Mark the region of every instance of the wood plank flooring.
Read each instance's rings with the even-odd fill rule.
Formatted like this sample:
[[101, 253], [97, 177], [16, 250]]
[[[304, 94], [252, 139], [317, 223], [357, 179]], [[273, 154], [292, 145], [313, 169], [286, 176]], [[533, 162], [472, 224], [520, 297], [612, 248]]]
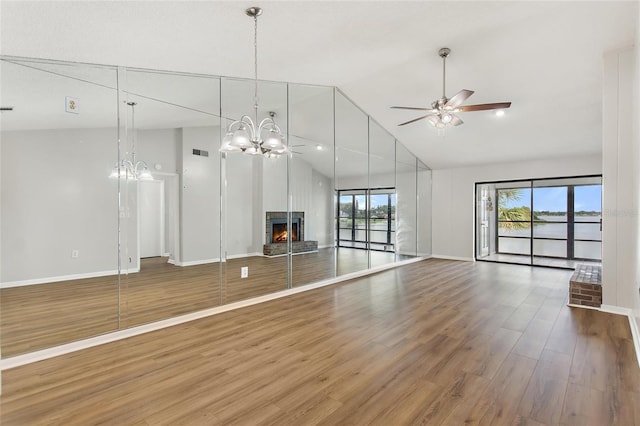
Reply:
[[640, 425], [640, 374], [626, 317], [566, 306], [569, 272], [480, 262], [458, 262], [432, 259], [327, 287], [222, 314], [2, 372], [3, 394], [0, 398], [1, 425], [332, 425], [361, 424], [396, 425], [412, 424], [563, 425]]
[[[141, 272], [122, 276], [120, 287], [116, 276], [101, 277], [0, 289], [0, 307], [1, 353], [5, 357], [28, 352], [142, 324], [287, 289], [287, 257], [269, 258], [257, 256], [229, 260], [220, 267], [218, 263], [181, 267], [168, 264], [166, 258], [141, 259]], [[292, 284], [296, 286], [316, 282], [368, 268], [367, 251], [350, 249], [323, 249], [318, 252], [292, 256]], [[377, 265], [394, 262], [394, 253], [372, 252], [371, 263]], [[249, 266], [249, 278], [240, 279], [241, 266]]]

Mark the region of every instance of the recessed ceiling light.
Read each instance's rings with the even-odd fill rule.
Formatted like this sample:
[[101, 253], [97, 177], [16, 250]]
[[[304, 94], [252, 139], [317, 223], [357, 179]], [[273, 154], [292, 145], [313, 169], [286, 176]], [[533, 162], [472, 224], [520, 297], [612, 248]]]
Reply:
[[505, 115], [505, 111], [503, 110], [497, 110], [495, 113], [496, 116], [501, 117]]
[[320, 151], [324, 149], [322, 145], [318, 144], [317, 143], [316, 148], [319, 152]]

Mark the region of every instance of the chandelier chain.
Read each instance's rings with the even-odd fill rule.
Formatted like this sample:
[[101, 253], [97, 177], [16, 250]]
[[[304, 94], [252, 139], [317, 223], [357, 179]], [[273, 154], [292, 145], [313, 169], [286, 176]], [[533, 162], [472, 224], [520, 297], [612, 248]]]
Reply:
[[258, 119], [258, 51], [257, 28], [258, 28], [257, 21], [257, 13], [254, 17], [254, 100], [255, 120], [257, 123]]
[[136, 153], [136, 145], [135, 124], [135, 106], [138, 104], [135, 102], [127, 102], [127, 106], [131, 106], [132, 115], [131, 113], [131, 122], [132, 144], [132, 162], [135, 163]]

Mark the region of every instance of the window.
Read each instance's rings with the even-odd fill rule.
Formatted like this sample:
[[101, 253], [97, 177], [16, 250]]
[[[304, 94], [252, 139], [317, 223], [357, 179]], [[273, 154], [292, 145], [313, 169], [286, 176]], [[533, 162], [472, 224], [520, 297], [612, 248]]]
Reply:
[[[481, 183], [476, 185], [476, 259], [495, 261], [571, 268], [578, 262], [601, 262], [601, 176]], [[496, 200], [495, 213], [492, 200]]]
[[394, 188], [383, 188], [379, 189], [341, 190], [337, 191], [337, 224], [338, 246], [385, 251], [393, 251], [395, 240], [395, 221], [396, 197]]

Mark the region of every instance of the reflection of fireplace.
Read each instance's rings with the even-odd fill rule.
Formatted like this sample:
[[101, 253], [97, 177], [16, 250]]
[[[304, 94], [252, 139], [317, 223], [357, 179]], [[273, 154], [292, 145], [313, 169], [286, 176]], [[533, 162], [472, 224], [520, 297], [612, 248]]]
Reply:
[[290, 217], [291, 229], [287, 229], [287, 212], [266, 212], [265, 231], [265, 242], [263, 252], [265, 256], [276, 256], [285, 255], [290, 247], [291, 253], [306, 253], [318, 250], [317, 241], [309, 241], [305, 240], [305, 233], [304, 212], [292, 212]]
[[269, 244], [286, 243], [289, 239], [292, 241], [304, 241], [304, 212], [291, 212], [291, 230], [287, 229], [287, 212], [266, 212], [266, 226], [265, 243]]
[[293, 241], [298, 241], [298, 223], [292, 221], [292, 231], [290, 234], [287, 229], [287, 222], [283, 223], [272, 223], [272, 238], [271, 242], [273, 243], [286, 242], [289, 238]]

